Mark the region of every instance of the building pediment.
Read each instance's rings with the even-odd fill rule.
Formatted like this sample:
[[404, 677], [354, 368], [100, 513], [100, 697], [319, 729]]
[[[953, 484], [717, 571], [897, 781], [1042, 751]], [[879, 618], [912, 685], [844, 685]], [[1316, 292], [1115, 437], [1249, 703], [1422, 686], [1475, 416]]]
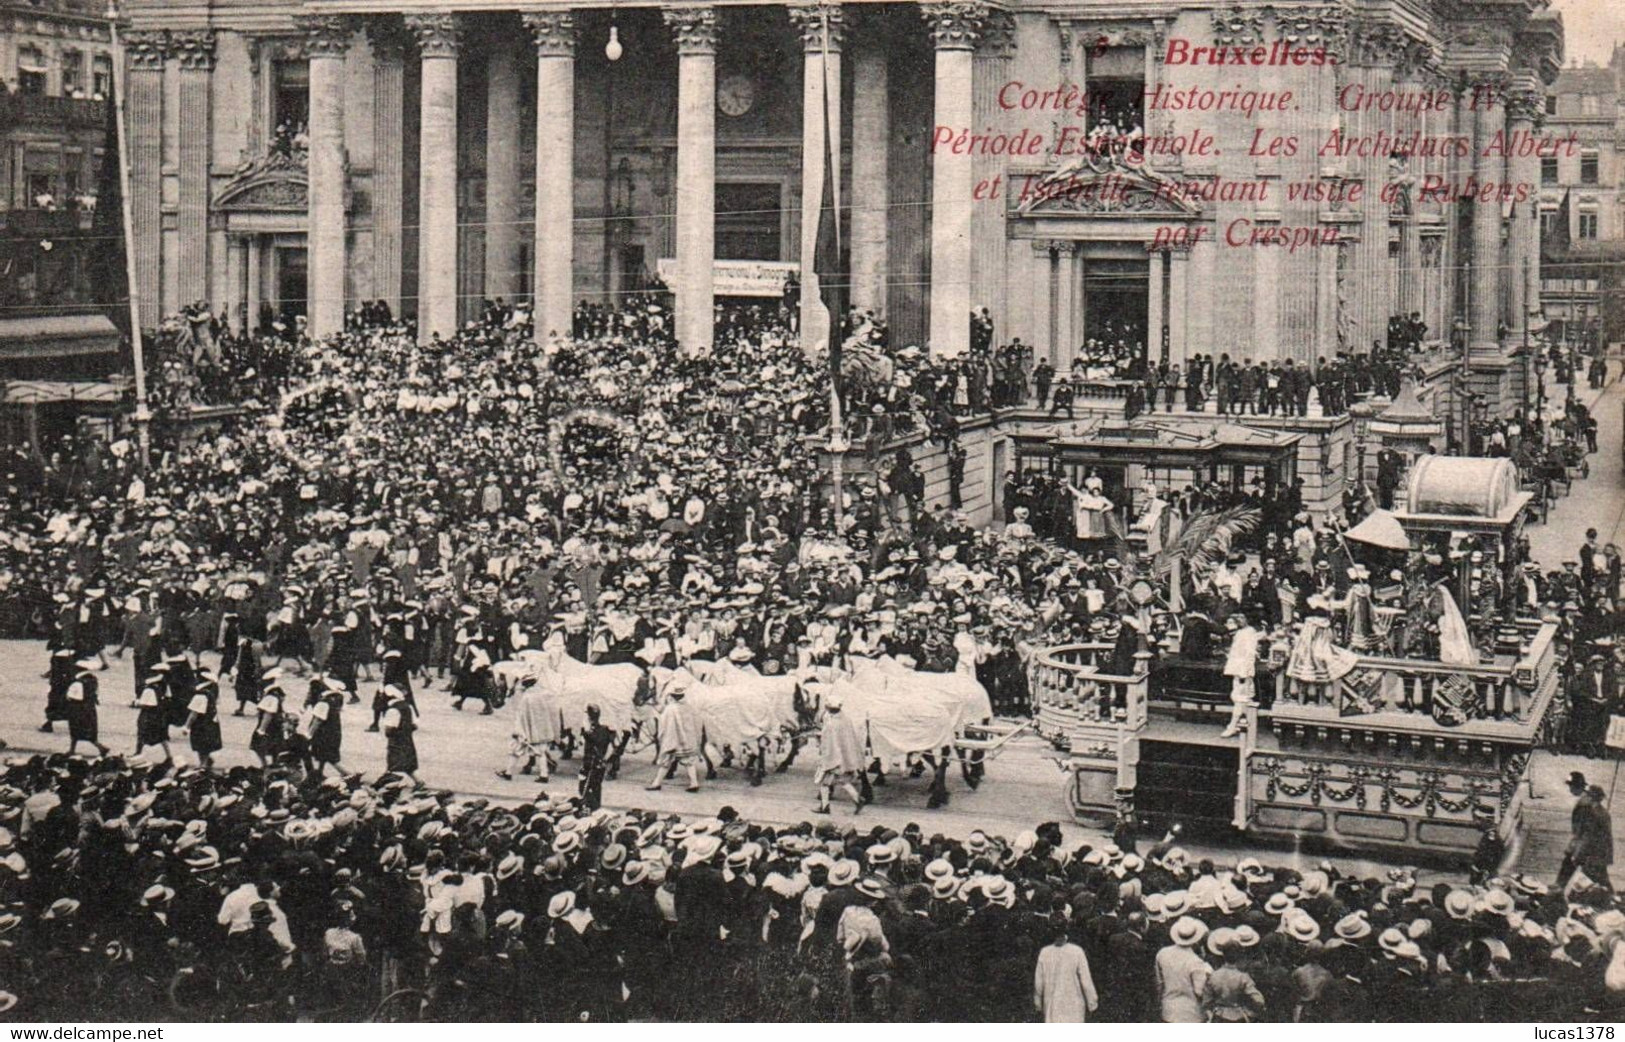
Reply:
[[217, 195], [214, 207], [215, 211], [242, 212], [306, 213], [308, 206], [308, 175], [303, 153], [273, 152], [239, 168]]

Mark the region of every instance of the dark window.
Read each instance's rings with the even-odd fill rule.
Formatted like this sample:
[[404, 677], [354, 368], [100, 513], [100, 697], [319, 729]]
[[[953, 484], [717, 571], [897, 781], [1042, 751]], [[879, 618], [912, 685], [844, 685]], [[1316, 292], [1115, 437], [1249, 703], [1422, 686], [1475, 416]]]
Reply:
[[98, 98], [106, 98], [112, 94], [112, 67], [111, 60], [104, 56], [98, 56], [93, 60], [92, 75], [92, 87], [93, 95]]
[[62, 95], [68, 97], [78, 96], [83, 93], [84, 55], [78, 51], [69, 50], [63, 52], [62, 77]]
[[1580, 167], [1580, 183], [1586, 185], [1597, 185], [1599, 176], [1599, 160], [1596, 152], [1582, 153]]
[[1579, 224], [1578, 237], [1582, 239], [1598, 239], [1598, 215], [1594, 213], [1580, 213], [1579, 218]]
[[781, 220], [780, 185], [776, 183], [719, 183], [716, 187], [715, 255], [718, 259], [776, 261], [781, 260]]
[[1541, 183], [1547, 185], [1554, 185], [1558, 183], [1559, 176], [1558, 159], [1554, 157], [1542, 157], [1541, 162]]
[[26, 95], [41, 96], [46, 95], [46, 84], [47, 62], [44, 52], [33, 46], [24, 46], [18, 50], [18, 84], [20, 92]]
[[1558, 115], [1558, 97], [1554, 94], [1550, 94], [1545, 97], [1545, 111], [1547, 115]]
[[309, 108], [309, 80], [308, 63], [301, 60], [278, 60], [273, 67], [272, 126], [273, 137], [291, 137], [301, 133], [307, 128]]
[[1540, 233], [1543, 239], [1551, 236], [1556, 225], [1556, 210], [1542, 210], [1540, 214]]
[[50, 207], [55, 205], [52, 174], [46, 173], [31, 173], [26, 176], [27, 190], [27, 202], [29, 206], [40, 208]]

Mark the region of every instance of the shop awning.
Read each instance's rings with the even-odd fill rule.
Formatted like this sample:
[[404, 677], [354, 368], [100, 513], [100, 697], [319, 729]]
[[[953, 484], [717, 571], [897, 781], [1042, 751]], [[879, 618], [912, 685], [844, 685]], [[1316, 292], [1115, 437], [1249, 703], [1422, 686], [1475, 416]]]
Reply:
[[58, 315], [0, 318], [0, 360], [32, 359], [116, 353], [120, 347], [120, 333], [105, 315], [98, 313], [72, 315]]

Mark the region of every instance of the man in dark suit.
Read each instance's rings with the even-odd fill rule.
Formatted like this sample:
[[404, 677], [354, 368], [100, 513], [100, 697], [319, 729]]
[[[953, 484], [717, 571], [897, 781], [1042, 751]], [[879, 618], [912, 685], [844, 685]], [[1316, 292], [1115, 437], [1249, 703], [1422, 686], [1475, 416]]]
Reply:
[[1610, 889], [1609, 871], [1613, 856], [1613, 842], [1610, 816], [1600, 787], [1591, 785], [1580, 771], [1571, 772], [1568, 783], [1570, 792], [1578, 799], [1571, 813], [1571, 838], [1558, 875], [1559, 886], [1566, 885], [1577, 868], [1598, 886]]

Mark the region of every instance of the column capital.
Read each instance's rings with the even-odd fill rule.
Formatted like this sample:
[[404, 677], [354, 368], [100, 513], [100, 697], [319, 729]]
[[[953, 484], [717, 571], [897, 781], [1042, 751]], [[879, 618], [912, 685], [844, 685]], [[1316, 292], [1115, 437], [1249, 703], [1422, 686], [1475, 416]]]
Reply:
[[216, 37], [212, 30], [203, 29], [199, 30], [172, 30], [169, 35], [169, 54], [178, 59], [182, 69], [207, 71], [214, 67]]
[[577, 41], [576, 30], [572, 12], [566, 10], [525, 12], [522, 16], [523, 23], [531, 35], [538, 57], [573, 57]]
[[161, 70], [169, 53], [170, 41], [168, 32], [164, 30], [136, 30], [122, 34], [126, 52], [131, 66], [136, 69]]
[[314, 15], [300, 18], [297, 22], [305, 37], [307, 55], [311, 58], [343, 58], [347, 56], [356, 26], [350, 19], [342, 16]]
[[441, 57], [457, 58], [462, 40], [462, 26], [457, 16], [450, 13], [442, 13], [411, 14], [405, 15], [405, 26], [415, 37], [424, 58]]
[[801, 35], [806, 51], [817, 51], [822, 48], [824, 39], [823, 29], [827, 18], [829, 46], [831, 50], [839, 50], [843, 43], [846, 25], [842, 4], [813, 0], [809, 2], [792, 3], [787, 9], [790, 19]]
[[934, 46], [939, 50], [973, 50], [981, 35], [992, 7], [979, 0], [940, 0], [942, 1], [921, 3], [921, 14], [929, 24]]
[[1532, 123], [1542, 122], [1545, 112], [1545, 93], [1530, 87], [1519, 87], [1511, 90], [1505, 97], [1506, 115], [1509, 121], [1526, 121]]
[[663, 19], [674, 36], [679, 54], [715, 54], [718, 36], [716, 12], [714, 7], [707, 5], [662, 7]]
[[1000, 58], [1010, 57], [1016, 50], [1015, 32], [1016, 28], [1015, 19], [1009, 12], [998, 9], [991, 9], [987, 17], [978, 49], [978, 53], [987, 57]]
[[369, 17], [359, 20], [360, 24], [367, 36], [370, 48], [375, 58], [388, 61], [402, 61], [411, 39], [398, 18], [384, 17]]

